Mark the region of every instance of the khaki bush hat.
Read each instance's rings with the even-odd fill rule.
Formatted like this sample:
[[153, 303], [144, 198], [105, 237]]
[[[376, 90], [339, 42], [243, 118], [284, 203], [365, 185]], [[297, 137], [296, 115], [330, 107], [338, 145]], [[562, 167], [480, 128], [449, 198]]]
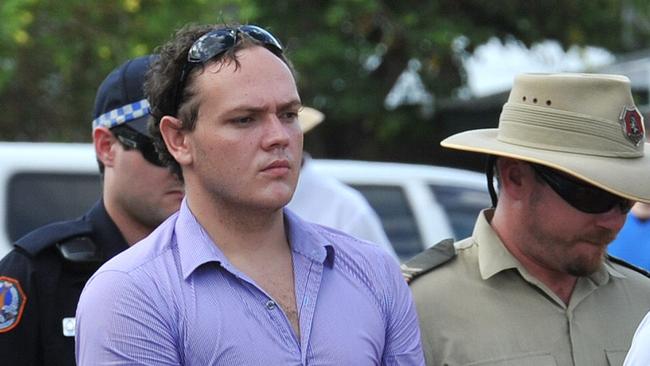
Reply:
[[537, 163], [559, 170], [619, 196], [632, 200], [650, 203], [650, 158], [644, 154], [645, 138], [643, 118], [636, 107], [632, 97], [629, 78], [618, 75], [590, 74], [524, 74], [516, 77], [507, 102], [503, 107], [498, 128], [465, 131], [444, 139], [441, 143], [443, 147], [512, 158]]
[[324, 114], [316, 109], [308, 107], [303, 107], [298, 114], [299, 122], [302, 131], [305, 133], [314, 128], [324, 120]]

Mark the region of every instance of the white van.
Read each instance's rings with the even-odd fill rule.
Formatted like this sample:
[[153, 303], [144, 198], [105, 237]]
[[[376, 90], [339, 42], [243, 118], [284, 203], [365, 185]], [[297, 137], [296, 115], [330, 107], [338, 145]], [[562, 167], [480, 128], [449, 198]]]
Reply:
[[0, 205], [0, 222], [2, 226], [0, 233], [0, 257], [4, 256], [11, 248], [13, 242], [35, 228], [54, 221], [76, 218], [85, 212], [99, 197], [100, 187], [98, 168], [92, 144], [52, 143], [20, 143], [2, 142], [0, 146]]
[[403, 260], [407, 259], [446, 238], [461, 239], [471, 235], [479, 210], [492, 206], [487, 189], [487, 181], [484, 174], [461, 169], [417, 164], [340, 160], [315, 160], [313, 165], [316, 170], [335, 177], [341, 181], [359, 190], [368, 200], [380, 217], [385, 230], [398, 256]]
[[[461, 238], [469, 235], [479, 210], [490, 205], [483, 174], [457, 169], [411, 164], [340, 160], [325, 160], [313, 159], [313, 168], [335, 177], [361, 191], [378, 213], [390, 240], [401, 259], [406, 259], [442, 239], [450, 237]], [[0, 207], [0, 221], [2, 225], [0, 232], [0, 259], [12, 248], [11, 243], [35, 228], [54, 221], [76, 218], [84, 213], [99, 198], [101, 186], [94, 150], [91, 144], [56, 143], [17, 143], [5, 142], [0, 144]]]

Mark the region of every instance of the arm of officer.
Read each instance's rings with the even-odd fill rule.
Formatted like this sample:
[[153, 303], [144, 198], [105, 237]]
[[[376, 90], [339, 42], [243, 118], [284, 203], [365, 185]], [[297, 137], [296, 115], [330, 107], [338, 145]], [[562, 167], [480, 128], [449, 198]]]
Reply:
[[147, 293], [138, 287], [128, 273], [112, 270], [101, 270], [91, 278], [82, 293], [76, 315], [76, 358], [78, 366], [113, 365], [181, 365], [178, 349], [178, 338], [169, 313], [164, 310], [165, 299], [154, 293]]
[[0, 355], [3, 364], [12, 365], [35, 365], [41, 363], [42, 354], [39, 343], [39, 324], [41, 320], [38, 311], [38, 302], [36, 278], [33, 263], [29, 256], [20, 249], [14, 249], [0, 261]]
[[390, 258], [389, 254], [385, 254], [386, 258], [385, 267], [388, 273], [384, 277], [388, 292], [385, 297], [388, 320], [386, 342], [382, 359], [382, 365], [386, 366], [407, 365], [424, 365], [424, 358], [421, 346], [420, 332], [415, 307], [409, 287], [401, 274], [398, 266], [394, 259]]

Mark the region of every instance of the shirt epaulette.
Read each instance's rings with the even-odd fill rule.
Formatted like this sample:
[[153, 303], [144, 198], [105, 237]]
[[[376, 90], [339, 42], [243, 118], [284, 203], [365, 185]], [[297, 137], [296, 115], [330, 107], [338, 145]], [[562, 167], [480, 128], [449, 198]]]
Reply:
[[642, 274], [643, 275], [649, 278], [650, 278], [650, 272], [640, 267], [638, 267], [622, 259], [608, 254], [608, 259], [612, 262], [632, 270]]
[[405, 279], [409, 284], [418, 277], [451, 260], [456, 256], [456, 252], [453, 239], [444, 239], [435, 245], [420, 253], [401, 265], [400, 268]]
[[82, 220], [68, 220], [49, 224], [34, 230], [30, 232], [18, 240], [14, 245], [22, 249], [32, 256], [36, 255], [47, 248], [72, 238], [89, 235], [93, 230], [89, 222]]

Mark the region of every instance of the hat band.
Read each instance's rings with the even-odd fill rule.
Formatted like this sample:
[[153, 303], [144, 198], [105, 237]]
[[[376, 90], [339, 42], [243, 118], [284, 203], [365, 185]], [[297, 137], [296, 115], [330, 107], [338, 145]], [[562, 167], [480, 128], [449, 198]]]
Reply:
[[584, 154], [597, 156], [623, 158], [639, 158], [643, 156], [643, 142], [636, 147], [628, 141], [624, 136], [621, 124], [616, 121], [603, 120], [587, 115], [535, 106], [521, 105], [506, 103], [503, 108], [500, 118], [497, 139], [503, 142], [532, 148], [563, 152]]
[[147, 98], [142, 100], [119, 107], [103, 114], [93, 120], [93, 129], [101, 126], [109, 128], [109, 129], [121, 124], [137, 119], [149, 114], [150, 108]]

